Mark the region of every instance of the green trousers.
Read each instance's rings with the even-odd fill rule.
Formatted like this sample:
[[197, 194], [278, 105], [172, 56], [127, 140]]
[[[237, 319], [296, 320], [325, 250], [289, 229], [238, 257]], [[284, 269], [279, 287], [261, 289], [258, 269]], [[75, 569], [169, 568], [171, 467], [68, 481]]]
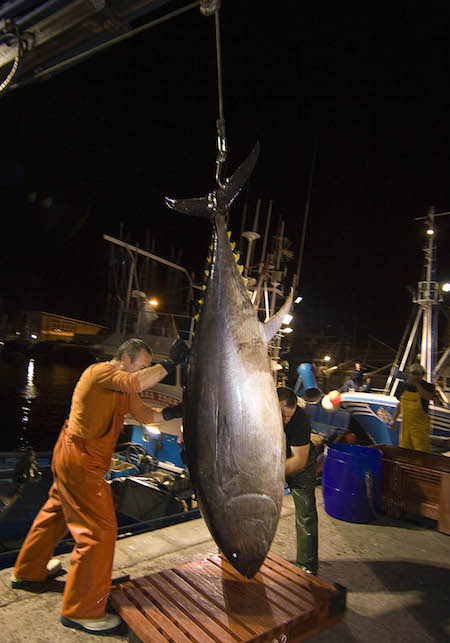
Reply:
[[296, 564], [301, 568], [316, 574], [318, 570], [318, 520], [315, 497], [316, 477], [316, 453], [315, 449], [311, 444], [308, 462], [304, 470], [287, 478], [287, 483], [290, 489], [295, 505], [297, 544], [297, 555]]

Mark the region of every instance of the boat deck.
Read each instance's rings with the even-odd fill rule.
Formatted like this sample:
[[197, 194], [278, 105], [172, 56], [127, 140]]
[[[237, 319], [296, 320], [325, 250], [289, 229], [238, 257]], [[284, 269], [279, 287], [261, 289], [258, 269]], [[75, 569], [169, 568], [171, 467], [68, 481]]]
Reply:
[[[347, 610], [343, 621], [316, 635], [313, 640], [322, 643], [405, 641], [409, 643], [437, 643], [449, 640], [450, 628], [448, 617], [448, 589], [450, 582], [450, 538], [436, 530], [435, 523], [397, 521], [380, 514], [376, 522], [366, 525], [347, 523], [333, 519], [323, 511], [322, 490], [319, 486], [316, 491], [319, 511], [320, 563], [319, 577], [331, 583], [337, 583], [347, 588]], [[121, 539], [117, 543], [113, 577], [118, 579], [126, 575], [135, 578], [203, 559], [207, 555], [218, 552], [202, 518], [149, 533]], [[0, 630], [4, 641], [10, 643], [41, 643], [53, 641], [92, 641], [92, 635], [64, 628], [58, 621], [65, 575], [50, 582], [45, 593], [35, 594], [11, 589], [9, 581], [11, 569], [0, 570]], [[284, 498], [281, 518], [271, 552], [287, 560], [294, 560], [296, 550], [293, 498], [289, 495]], [[126, 643], [131, 634], [124, 632], [107, 638], [110, 643]], [[62, 555], [63, 567], [67, 570], [69, 554]]]

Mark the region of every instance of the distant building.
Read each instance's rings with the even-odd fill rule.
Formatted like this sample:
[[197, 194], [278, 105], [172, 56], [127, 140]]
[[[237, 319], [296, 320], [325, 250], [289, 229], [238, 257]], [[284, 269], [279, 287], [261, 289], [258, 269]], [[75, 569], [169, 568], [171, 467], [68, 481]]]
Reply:
[[23, 332], [33, 339], [43, 342], [49, 341], [68, 342], [73, 342], [75, 338], [81, 341], [86, 340], [97, 335], [106, 327], [101, 325], [56, 314], [40, 311], [26, 311], [25, 316]]

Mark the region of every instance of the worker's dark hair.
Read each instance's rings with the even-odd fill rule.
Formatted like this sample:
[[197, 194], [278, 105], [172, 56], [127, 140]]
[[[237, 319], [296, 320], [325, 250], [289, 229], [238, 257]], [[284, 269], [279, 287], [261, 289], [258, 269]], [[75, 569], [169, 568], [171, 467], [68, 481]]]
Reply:
[[120, 361], [121, 357], [125, 354], [129, 356], [131, 361], [133, 362], [141, 351], [144, 350], [152, 357], [152, 352], [148, 345], [143, 341], [139, 339], [135, 338], [131, 338], [122, 343], [117, 350], [113, 358]]
[[285, 387], [278, 387], [277, 392], [280, 402], [285, 402], [285, 405], [289, 408], [295, 408], [297, 404], [297, 396], [291, 388]]

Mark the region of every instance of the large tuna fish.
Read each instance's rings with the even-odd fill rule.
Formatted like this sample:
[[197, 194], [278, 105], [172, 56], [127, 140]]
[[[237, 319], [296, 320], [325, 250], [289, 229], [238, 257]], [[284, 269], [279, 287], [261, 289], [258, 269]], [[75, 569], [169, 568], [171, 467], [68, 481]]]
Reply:
[[258, 145], [224, 187], [202, 198], [177, 200], [165, 199], [168, 206], [183, 213], [207, 216], [212, 220], [214, 227], [207, 287], [190, 355], [184, 399], [184, 437], [192, 481], [203, 516], [215, 541], [230, 563], [244, 576], [251, 577], [257, 572], [266, 557], [278, 524], [285, 483], [284, 463], [285, 441], [280, 408], [269, 360], [267, 342], [281, 326], [283, 318], [291, 304], [292, 295], [275, 318], [263, 326], [257, 317], [230, 243], [225, 220], [227, 209], [247, 180], [256, 162], [258, 151]]

